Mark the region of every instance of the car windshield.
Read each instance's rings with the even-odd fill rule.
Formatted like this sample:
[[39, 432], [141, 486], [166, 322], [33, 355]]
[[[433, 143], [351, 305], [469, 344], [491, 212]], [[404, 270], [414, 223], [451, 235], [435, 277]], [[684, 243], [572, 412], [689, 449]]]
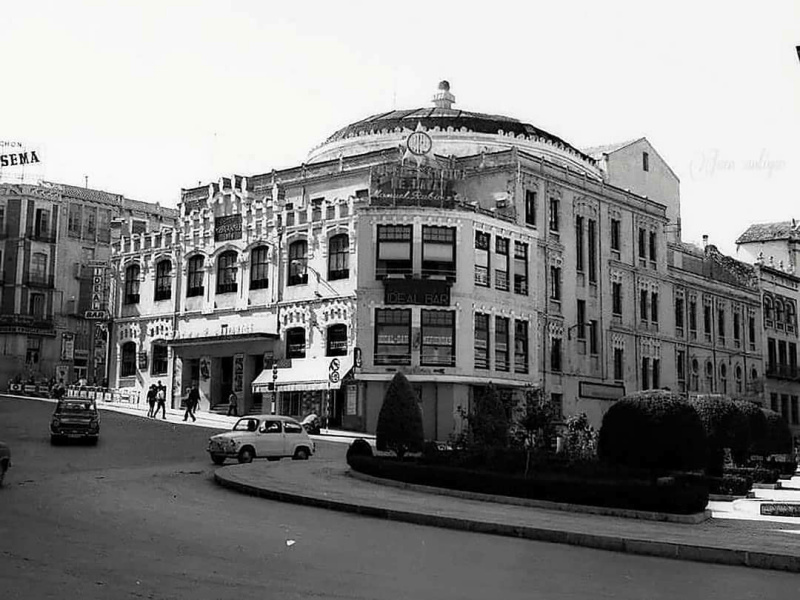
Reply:
[[243, 418], [238, 421], [234, 426], [232, 430], [235, 431], [255, 431], [258, 425], [258, 420], [251, 418]]
[[94, 408], [92, 402], [78, 401], [71, 401], [59, 403], [57, 408], [57, 412], [79, 412], [92, 411]]

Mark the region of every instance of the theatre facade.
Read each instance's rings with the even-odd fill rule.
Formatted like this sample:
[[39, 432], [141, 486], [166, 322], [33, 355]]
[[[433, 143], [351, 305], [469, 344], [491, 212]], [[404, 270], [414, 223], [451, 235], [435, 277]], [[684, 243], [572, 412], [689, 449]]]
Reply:
[[417, 391], [427, 439], [445, 440], [462, 426], [460, 414], [490, 382], [503, 394], [519, 397], [529, 388], [540, 388], [566, 414], [585, 412], [596, 426], [613, 400], [638, 389], [666, 387], [690, 393], [754, 389], [762, 375], [759, 292], [748, 269], [712, 251], [681, 243], [679, 180], [645, 138], [615, 146], [582, 151], [541, 129], [508, 117], [456, 110], [448, 84], [442, 81], [430, 107], [377, 114], [336, 131], [297, 167], [249, 176], [232, 175], [200, 187], [182, 190], [177, 228], [123, 239], [114, 246], [114, 386], [144, 389], [157, 379], [169, 383], [175, 407], [188, 385], [199, 385], [203, 409], [226, 410], [233, 391], [239, 412], [275, 412], [301, 417], [315, 411], [333, 427], [374, 432], [386, 388], [397, 370], [404, 372]]

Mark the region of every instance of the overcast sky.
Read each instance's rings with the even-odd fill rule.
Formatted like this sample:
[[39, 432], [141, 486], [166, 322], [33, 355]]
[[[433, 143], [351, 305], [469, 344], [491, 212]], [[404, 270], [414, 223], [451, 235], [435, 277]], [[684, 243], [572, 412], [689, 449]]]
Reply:
[[388, 109], [428, 106], [439, 80], [449, 79], [457, 108], [508, 115], [533, 124], [581, 148], [646, 136], [681, 178], [684, 240], [698, 243], [705, 232], [724, 252], [735, 253], [735, 239], [751, 223], [800, 217], [797, 177], [800, 155], [800, 64], [794, 47], [800, 43], [800, 3], [782, 0], [767, 3], [708, 1], [650, 3], [638, 1], [484, 2], [264, 1], [0, 1], [0, 140], [24, 142], [40, 150], [44, 179], [89, 186], [175, 207], [182, 189], [235, 173], [249, 175], [300, 164], [309, 150], [345, 124]]

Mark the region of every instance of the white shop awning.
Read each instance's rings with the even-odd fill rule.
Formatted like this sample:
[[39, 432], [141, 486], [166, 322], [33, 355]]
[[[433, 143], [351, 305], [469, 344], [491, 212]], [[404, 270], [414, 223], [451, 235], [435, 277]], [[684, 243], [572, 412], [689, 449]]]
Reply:
[[[342, 380], [352, 368], [353, 364], [352, 356], [312, 358], [308, 359], [292, 359], [292, 366], [288, 368], [279, 368], [276, 382], [276, 390], [281, 392], [323, 390], [334, 390], [340, 388]], [[269, 385], [273, 380], [273, 372], [271, 368], [262, 371], [252, 383], [252, 389], [254, 393], [265, 393], [269, 391]]]

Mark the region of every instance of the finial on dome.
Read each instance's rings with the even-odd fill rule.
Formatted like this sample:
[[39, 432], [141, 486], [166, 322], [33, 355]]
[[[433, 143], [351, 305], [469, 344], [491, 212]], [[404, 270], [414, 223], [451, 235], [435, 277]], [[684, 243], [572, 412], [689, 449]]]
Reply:
[[437, 108], [441, 108], [450, 109], [453, 103], [455, 103], [455, 96], [450, 93], [450, 83], [446, 80], [442, 80], [438, 85], [438, 91], [434, 96], [432, 101]]

